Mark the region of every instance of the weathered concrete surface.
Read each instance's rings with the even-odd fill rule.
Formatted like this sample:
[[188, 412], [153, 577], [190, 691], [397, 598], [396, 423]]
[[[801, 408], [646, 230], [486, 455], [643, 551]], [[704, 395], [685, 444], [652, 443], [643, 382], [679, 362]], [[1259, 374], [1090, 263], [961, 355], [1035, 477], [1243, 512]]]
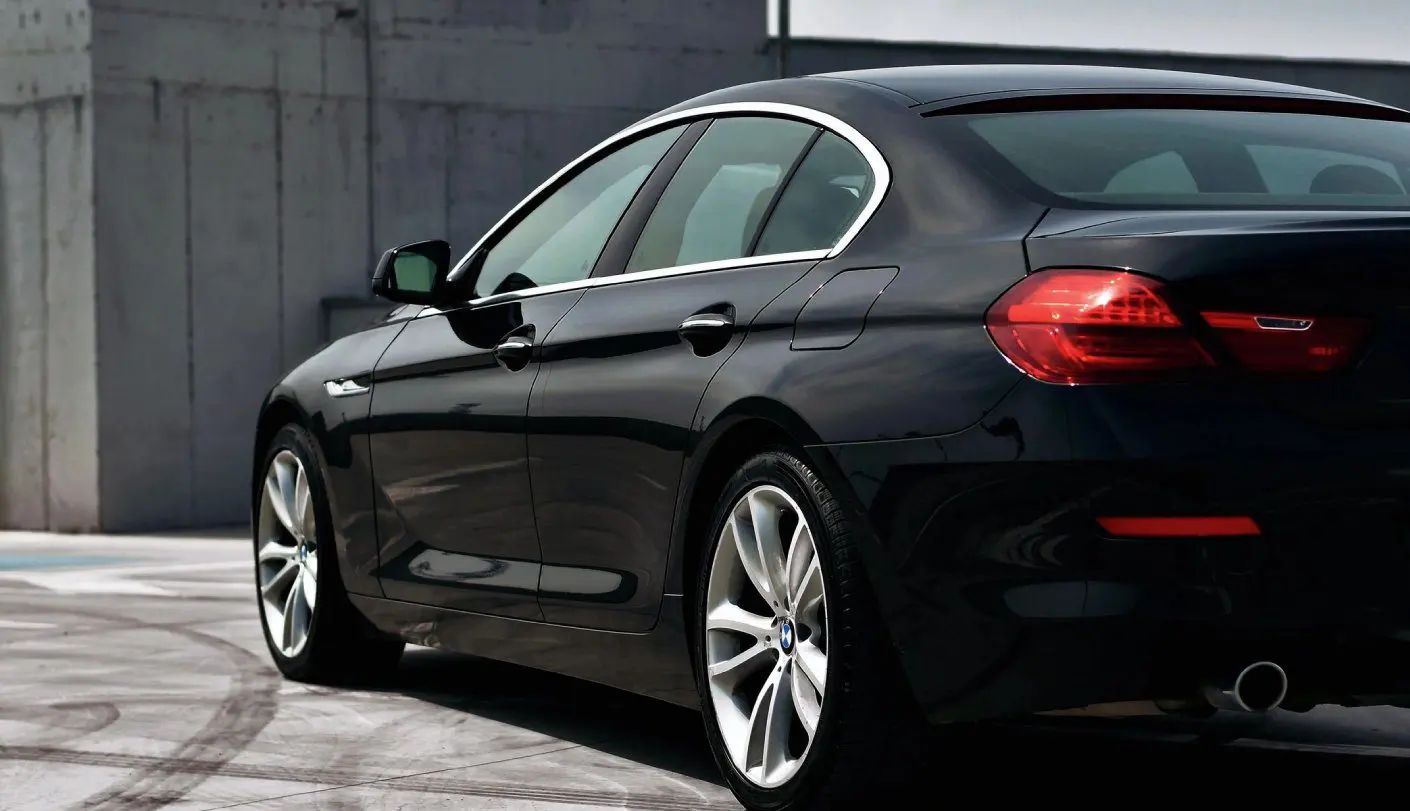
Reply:
[[416, 239], [447, 238], [465, 247], [525, 193], [567, 160], [616, 129], [662, 106], [717, 86], [764, 77], [764, 3], [754, 0], [661, 3], [656, 0], [329, 2], [325, 0], [93, 0], [93, 64], [97, 135], [102, 524], [114, 530], [199, 525], [242, 518], [254, 411], [271, 382], [323, 342], [323, 299], [365, 296], [371, 263], [384, 248]]
[[601, 137], [655, 110], [712, 88], [768, 77], [764, 0], [534, 0], [0, 0], [0, 404], [0, 527], [129, 530], [204, 525], [242, 519], [254, 412], [272, 381], [324, 341], [326, 298], [366, 298], [370, 265], [381, 250], [404, 241], [441, 237], [466, 247], [528, 190]]
[[[356, 808], [619, 809], [694, 811], [736, 808], [707, 754], [699, 715], [576, 680], [423, 649], [411, 649], [394, 681], [381, 690], [337, 690], [287, 683], [272, 669], [258, 628], [248, 542], [216, 538], [65, 537], [0, 533], [0, 809], [30, 811], [86, 807], [208, 809]], [[915, 798], [978, 790], [997, 808], [1063, 800], [1088, 805], [1114, 783], [1125, 801], [1133, 790], [1191, 802], [1211, 795], [1247, 796], [1267, 806], [1303, 797], [1315, 785], [1350, 801], [1402, 783], [1410, 771], [1410, 711], [1324, 708], [1305, 715], [1275, 713], [1260, 728], [1230, 716], [1211, 723], [1078, 723], [968, 728], [937, 737], [932, 769], [875, 801], [876, 809], [924, 808]]]
[[633, 808], [685, 811], [734, 808], [703, 747], [698, 715], [570, 680], [416, 648], [409, 653], [396, 681], [381, 691], [341, 691], [286, 683], [271, 666], [257, 623], [248, 543], [243, 540], [147, 538], [61, 538], [0, 534], [0, 809], [37, 811], [81, 806], [211, 808], [251, 802], [255, 808], [363, 807], [541, 809]]
[[0, 526], [90, 529], [99, 525], [97, 426], [97, 352], [95, 330], [92, 140], [88, 8], [82, 0], [0, 0]]

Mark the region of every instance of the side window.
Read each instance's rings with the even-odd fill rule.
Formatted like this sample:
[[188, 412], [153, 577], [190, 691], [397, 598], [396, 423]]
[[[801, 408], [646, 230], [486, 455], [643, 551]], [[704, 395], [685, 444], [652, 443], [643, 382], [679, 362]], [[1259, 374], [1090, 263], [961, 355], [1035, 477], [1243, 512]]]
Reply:
[[790, 180], [767, 222], [753, 254], [762, 255], [832, 248], [857, 217], [871, 193], [874, 180], [870, 166], [860, 152], [846, 140], [830, 132], [825, 132], [815, 143]]
[[686, 127], [682, 125], [641, 139], [617, 150], [587, 167], [541, 202], [494, 244], [482, 262], [473, 293], [477, 298], [521, 289], [580, 280], [589, 276], [614, 228], [658, 161], [664, 156]]
[[813, 125], [785, 119], [754, 117], [716, 119], [693, 148], [665, 190], [652, 213], [625, 270], [632, 272], [736, 258], [747, 255], [759, 224], [781, 180], [817, 131]]
[[1247, 145], [1247, 149], [1264, 181], [1269, 193], [1287, 195], [1338, 193], [1404, 194], [1404, 190], [1399, 180], [1397, 171], [1391, 163], [1367, 157], [1322, 149], [1273, 145]]

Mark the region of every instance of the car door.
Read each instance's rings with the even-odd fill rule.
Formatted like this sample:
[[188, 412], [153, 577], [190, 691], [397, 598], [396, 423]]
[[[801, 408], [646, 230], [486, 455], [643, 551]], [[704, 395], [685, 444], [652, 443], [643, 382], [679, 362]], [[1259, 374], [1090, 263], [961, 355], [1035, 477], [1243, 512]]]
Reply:
[[429, 310], [411, 322], [387, 350], [375, 370], [371, 394], [370, 441], [379, 542], [379, 581], [388, 598], [518, 618], [540, 619], [536, 594], [541, 556], [534, 520], [527, 464], [525, 422], [529, 395], [538, 369], [537, 346], [583, 294], [584, 286], [624, 212], [687, 127], [683, 125], [641, 137], [595, 160], [539, 195], [481, 243], [470, 261], [473, 301], [447, 311]]
[[757, 314], [829, 252], [860, 213], [872, 175], [864, 156], [845, 139], [806, 121], [780, 117], [737, 116], [716, 119], [696, 142], [653, 208], [629, 214], [604, 259], [604, 274], [549, 335], [530, 407], [528, 446], [535, 512], [543, 558], [539, 598], [547, 621], [606, 630], [643, 631], [654, 626], [661, 602], [678, 489], [694, 415], [709, 381], [739, 345]]

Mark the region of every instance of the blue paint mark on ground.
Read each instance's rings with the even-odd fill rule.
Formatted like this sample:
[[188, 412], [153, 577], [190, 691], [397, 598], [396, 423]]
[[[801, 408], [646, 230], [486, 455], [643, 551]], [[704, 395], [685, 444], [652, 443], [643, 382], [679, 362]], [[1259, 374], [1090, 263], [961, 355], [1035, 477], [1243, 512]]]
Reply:
[[105, 556], [77, 556], [50, 554], [38, 555], [8, 555], [0, 554], [0, 570], [21, 570], [84, 567], [108, 565], [133, 561], [136, 558]]

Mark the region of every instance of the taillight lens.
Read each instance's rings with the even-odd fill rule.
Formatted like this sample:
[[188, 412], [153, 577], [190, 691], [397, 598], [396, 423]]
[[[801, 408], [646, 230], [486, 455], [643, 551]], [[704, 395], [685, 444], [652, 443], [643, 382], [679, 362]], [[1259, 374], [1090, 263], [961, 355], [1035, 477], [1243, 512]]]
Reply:
[[1337, 371], [1345, 367], [1361, 347], [1369, 331], [1368, 322], [1354, 318], [1297, 317], [1221, 312], [1205, 312], [1200, 315], [1215, 331], [1234, 357], [1250, 372], [1283, 376], [1318, 375]]
[[1000, 297], [986, 313], [986, 327], [998, 349], [1021, 370], [1040, 381], [1071, 385], [1163, 380], [1175, 374], [1214, 366], [1213, 361], [1160, 295], [1160, 282], [1128, 272], [1093, 269], [1053, 269], [1031, 274]]

